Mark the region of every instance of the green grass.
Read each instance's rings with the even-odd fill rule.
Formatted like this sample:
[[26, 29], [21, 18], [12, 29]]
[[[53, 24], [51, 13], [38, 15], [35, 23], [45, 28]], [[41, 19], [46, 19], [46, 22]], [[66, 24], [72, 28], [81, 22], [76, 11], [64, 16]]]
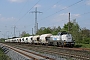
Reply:
[[6, 56], [1, 48], [0, 49], [0, 60], [12, 60], [7, 56]]
[[90, 44], [85, 44], [81, 43], [77, 44], [76, 42], [75, 47], [82, 48], [90, 48]]

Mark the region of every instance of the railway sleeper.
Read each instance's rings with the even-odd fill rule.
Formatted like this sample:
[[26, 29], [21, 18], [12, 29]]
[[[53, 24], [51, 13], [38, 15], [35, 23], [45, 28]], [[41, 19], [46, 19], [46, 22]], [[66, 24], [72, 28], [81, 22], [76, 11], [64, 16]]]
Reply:
[[[43, 60], [44, 59], [44, 60], [56, 60], [48, 57], [50, 57], [42, 56], [43, 55], [36, 54], [28, 51], [30, 51], [22, 50], [22, 49], [20, 49], [18, 50], [18, 49], [16, 49], [15, 47], [14, 48], [10, 46], [7, 45], [5, 45], [7, 47], [15, 51], [18, 52], [30, 58], [32, 58], [33, 60]], [[32, 56], [32, 54], [34, 54], [37, 55], [37, 58], [33, 56]], [[27, 54], [28, 52], [31, 53], [29, 55]], [[39, 56], [41, 57], [38, 59]], [[21, 50], [21, 51], [20, 51]], [[25, 53], [24, 52], [25, 52]], [[27, 52], [27, 53], [26, 52]], [[30, 55], [31, 54], [31, 55]]]

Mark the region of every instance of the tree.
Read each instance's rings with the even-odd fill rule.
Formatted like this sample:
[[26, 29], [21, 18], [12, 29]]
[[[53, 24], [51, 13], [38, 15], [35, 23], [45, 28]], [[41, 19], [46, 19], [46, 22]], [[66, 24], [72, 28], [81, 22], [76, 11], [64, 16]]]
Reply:
[[0, 42], [3, 42], [7, 39], [4, 38], [0, 38]]
[[24, 30], [20, 36], [22, 37], [26, 37], [31, 35], [30, 34], [25, 32]]
[[36, 35], [40, 35], [46, 33], [43, 31], [47, 28], [44, 27], [41, 27], [40, 30], [39, 28], [36, 34]]
[[90, 43], [90, 30], [85, 28], [82, 28], [81, 30], [82, 42], [83, 43]]
[[46, 34], [50, 33], [54, 35], [56, 35], [59, 31], [60, 33], [61, 29], [59, 25], [58, 27], [52, 27], [54, 28], [49, 27], [45, 28], [46, 27], [41, 27], [37, 32], [37, 34], [41, 35], [42, 34]]
[[70, 26], [70, 31], [68, 32], [72, 34], [74, 39], [75, 39], [76, 42], [80, 43], [81, 41], [80, 42], [81, 38], [80, 33], [80, 28], [77, 22], [75, 21], [77, 20], [73, 20], [73, 21], [68, 23], [64, 25], [63, 30], [69, 31], [68, 30], [68, 26]]
[[58, 27], [54, 27], [52, 28], [52, 32], [50, 32], [54, 35], [58, 35], [56, 34], [61, 31], [61, 29], [59, 25]]

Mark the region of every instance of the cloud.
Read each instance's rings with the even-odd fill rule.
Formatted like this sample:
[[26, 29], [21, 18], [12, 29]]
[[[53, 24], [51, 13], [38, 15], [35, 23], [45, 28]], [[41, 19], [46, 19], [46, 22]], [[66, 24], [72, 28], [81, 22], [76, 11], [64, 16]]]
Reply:
[[5, 18], [7, 17], [0, 17], [0, 21], [12, 21], [17, 19], [13, 17]]
[[86, 0], [86, 5], [90, 5], [90, 0], [88, 0], [87, 2]]
[[68, 16], [68, 13], [63, 13], [61, 14], [59, 15], [61, 16]]
[[73, 14], [74, 17], [80, 17], [80, 14]]
[[2, 15], [1, 13], [0, 16]]
[[56, 8], [57, 6], [58, 5], [53, 5], [53, 7], [51, 8]]
[[36, 7], [40, 7], [42, 6], [38, 4], [33, 7], [35, 8]]
[[49, 19], [51, 23], [50, 25], [56, 26], [60, 26], [62, 28], [64, 24], [68, 22], [68, 13], [61, 13], [63, 14], [58, 14], [53, 17], [54, 18]]
[[[69, 13], [63, 13], [59, 14], [55, 16], [51, 19], [51, 22], [53, 22], [53, 24], [57, 25], [57, 24], [61, 26], [61, 27], [68, 22], [69, 17]], [[80, 17], [80, 14], [70, 14], [70, 18], [71, 22], [72, 20], [77, 18]]]
[[8, 0], [11, 2], [23, 2], [27, 0], [25, 0]]
[[68, 7], [64, 6], [66, 7], [62, 7], [62, 9], [68, 9]]
[[[72, 18], [76, 18], [80, 17], [80, 14], [70, 14], [70, 15]], [[60, 16], [68, 17], [69, 16], [69, 13], [64, 13], [60, 14]]]
[[66, 6], [58, 5], [53, 5], [52, 8], [56, 8], [63, 9], [67, 9], [67, 7]]
[[53, 8], [61, 8], [61, 5], [56, 5], [56, 4], [51, 7]]

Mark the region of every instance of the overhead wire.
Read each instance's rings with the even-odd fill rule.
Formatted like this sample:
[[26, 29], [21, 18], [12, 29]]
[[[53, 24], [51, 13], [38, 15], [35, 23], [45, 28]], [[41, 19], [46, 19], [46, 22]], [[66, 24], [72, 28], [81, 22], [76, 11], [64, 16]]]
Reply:
[[40, 20], [43, 20], [52, 16], [58, 13], [59, 13], [59, 12], [64, 10], [77, 4], [83, 1], [84, 0], [81, 0], [69, 6], [58, 11], [42, 19]]
[[30, 10], [34, 8], [34, 6], [38, 4], [41, 0], [38, 0], [27, 12], [15, 22], [14, 27], [16, 24], [16, 23], [26, 16], [26, 15]]
[[[59, 13], [59, 12], [64, 10], [77, 4], [81, 2], [82, 1], [84, 0], [81, 0], [71, 5], [66, 8], [64, 8], [48, 16], [40, 20], [42, 20], [48, 18], [55, 14]], [[32, 9], [40, 0], [31, 8], [31, 9], [26, 12], [27, 13], [23, 15], [19, 20], [20, 20]]]
[[[42, 21], [47, 18], [51, 17], [53, 15], [58, 13], [59, 12], [64, 10], [77, 4], [83, 1], [84, 0], [81, 0], [71, 5], [66, 8], [64, 8], [48, 16], [40, 20], [41, 21]], [[85, 12], [84, 14], [86, 14]], [[62, 19], [62, 21], [63, 21], [63, 20]], [[54, 21], [54, 23], [55, 23], [55, 22]], [[50, 25], [50, 24], [49, 23], [49, 25]]]
[[[83, 15], [90, 14], [90, 10], [89, 12], [87, 12], [80, 14], [80, 16]], [[71, 20], [77, 19], [78, 17], [74, 18], [72, 19], [71, 17]], [[55, 22], [51, 24], [57, 23]], [[60, 20], [63, 21], [65, 20]], [[49, 23], [49, 25], [50, 25], [50, 24]]]
[[85, 15], [90, 13], [90, 12], [86, 12], [80, 15]]
[[[57, 2], [52, 5], [54, 5], [58, 4], [61, 0], [57, 1]], [[51, 7], [46, 10], [47, 12], [50, 8], [51, 10]]]
[[22, 14], [21, 13], [28, 1], [23, 5], [23, 6], [18, 14]]
[[[27, 13], [23, 15], [18, 21], [19, 21], [31, 10], [40, 0], [30, 9], [30, 10], [26, 12]], [[55, 3], [53, 5], [57, 4], [62, 0], [60, 0]], [[49, 8], [45, 11], [47, 11], [51, 8]]]
[[[87, 12], [80, 14], [80, 16], [88, 14], [90, 14], [90, 10], [89, 12]], [[72, 21], [73, 19], [77, 19], [78, 17], [74, 18], [72, 19], [71, 17]]]
[[[80, 1], [79, 1], [71, 5], [66, 8], [60, 10], [44, 18], [45, 19], [57, 13], [70, 7], [82, 1], [84, 0], [82, 0]], [[19, 19], [16, 23], [22, 19], [34, 6], [40, 2], [40, 0], [36, 2], [35, 5], [30, 8], [24, 15], [20, 18]], [[58, 0], [60, 1], [57, 1], [54, 5], [60, 2], [62, 0]], [[43, 20], [42, 18], [41, 20]], [[48, 9], [47, 8], [47, 10], [48, 10]]]
[[[84, 0], [80, 0], [80, 1], [74, 3], [65, 8], [62, 9], [46, 17], [38, 21], [43, 21], [43, 20], [52, 16], [55, 14], [59, 13], [59, 12], [64, 10], [77, 4], [83, 1]], [[60, 2], [59, 0], [58, 2], [54, 3], [56, 4]]]
[[[53, 5], [57, 4], [62, 0], [60, 0], [55, 3]], [[51, 7], [46, 10], [47, 12], [50, 8], [51, 10]]]
[[[81, 0], [71, 5], [66, 8], [60, 10], [60, 11], [56, 12], [53, 14], [49, 16], [45, 17], [45, 19], [57, 13], [70, 7], [72, 7], [72, 6], [77, 4], [83, 1], [84, 0]], [[87, 13], [89, 12], [85, 13], [83, 14], [89, 14]], [[44, 20], [42, 19], [41, 19], [42, 21]], [[62, 19], [61, 21], [63, 21]], [[56, 22], [55, 21], [55, 23], [56, 23]]]
[[32, 8], [40, 2], [40, 0], [36, 2], [25, 14], [20, 18], [19, 19], [16, 23], [22, 19], [24, 17], [25, 17], [26, 14], [32, 9], [34, 9]]
[[[61, 0], [58, 1], [52, 5], [52, 6], [59, 3]], [[46, 10], [47, 12], [50, 8], [51, 10], [51, 7]]]

